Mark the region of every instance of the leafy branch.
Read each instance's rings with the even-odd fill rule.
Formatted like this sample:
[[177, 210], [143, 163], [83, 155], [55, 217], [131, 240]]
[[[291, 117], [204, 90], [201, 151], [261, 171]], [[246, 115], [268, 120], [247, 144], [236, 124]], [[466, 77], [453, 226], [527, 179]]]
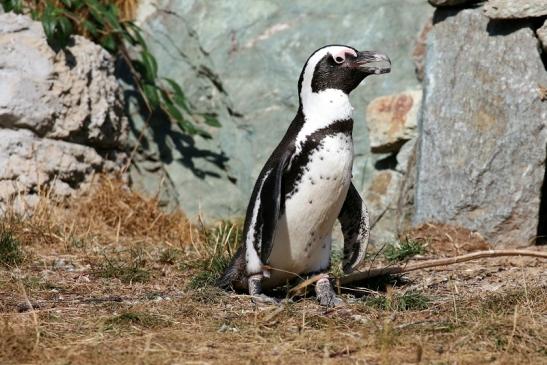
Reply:
[[214, 114], [202, 113], [195, 111], [179, 84], [175, 80], [168, 78], [160, 78], [158, 74], [158, 63], [149, 50], [141, 28], [121, 13], [118, 4], [125, 5], [136, 0], [120, 0], [116, 1], [98, 0], [0, 0], [5, 11], [11, 11], [21, 14], [29, 14], [32, 18], [41, 22], [49, 44], [56, 49], [62, 49], [68, 45], [73, 34], [79, 34], [99, 44], [115, 57], [120, 57], [128, 67], [147, 112], [151, 114], [157, 111], [162, 111], [169, 117], [170, 121], [178, 124], [184, 132], [190, 135], [199, 135], [206, 138], [211, 138], [210, 134], [199, 125], [207, 125], [213, 127], [221, 127], [220, 123]]

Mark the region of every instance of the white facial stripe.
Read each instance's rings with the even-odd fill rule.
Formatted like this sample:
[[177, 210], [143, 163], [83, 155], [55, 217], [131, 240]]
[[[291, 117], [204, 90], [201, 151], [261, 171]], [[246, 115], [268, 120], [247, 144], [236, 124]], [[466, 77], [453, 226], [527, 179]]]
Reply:
[[313, 77], [314, 72], [317, 65], [326, 54], [337, 55], [348, 53], [350, 53], [356, 56], [356, 52], [352, 49], [348, 47], [342, 46], [329, 46], [331, 47], [326, 47], [319, 50], [310, 57], [306, 66], [302, 83], [300, 94], [303, 102], [308, 95], [312, 93], [311, 84]]
[[303, 79], [300, 93], [305, 121], [304, 125], [298, 134], [296, 147], [298, 152], [301, 147], [301, 142], [305, 141], [306, 137], [319, 129], [326, 127], [334, 121], [348, 119], [352, 117], [353, 108], [350, 103], [348, 95], [341, 90], [333, 89], [329, 89], [323, 90], [317, 93], [312, 92], [311, 84], [314, 72], [318, 62], [327, 54], [336, 55], [349, 53], [356, 56], [356, 52], [353, 49], [342, 46], [332, 46], [321, 49], [311, 56], [306, 66]]

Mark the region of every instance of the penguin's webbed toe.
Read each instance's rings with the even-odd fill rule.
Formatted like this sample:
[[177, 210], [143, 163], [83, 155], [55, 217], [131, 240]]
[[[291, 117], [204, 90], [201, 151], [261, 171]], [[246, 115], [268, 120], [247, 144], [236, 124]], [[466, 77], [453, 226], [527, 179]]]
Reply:
[[279, 305], [283, 303], [279, 300], [273, 297], [268, 296], [264, 294], [254, 294], [256, 295], [252, 295], [252, 301], [254, 304], [261, 305]]
[[343, 300], [338, 297], [335, 292], [328, 277], [325, 277], [318, 280], [317, 284], [315, 289], [317, 298], [321, 306], [332, 307], [336, 307], [340, 306], [344, 304]]

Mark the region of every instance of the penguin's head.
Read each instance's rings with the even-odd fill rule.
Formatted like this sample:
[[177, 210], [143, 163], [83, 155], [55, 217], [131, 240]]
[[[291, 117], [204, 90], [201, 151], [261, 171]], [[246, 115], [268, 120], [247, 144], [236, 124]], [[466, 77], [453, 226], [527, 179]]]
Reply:
[[346, 94], [348, 94], [358, 86], [365, 77], [374, 74], [381, 74], [390, 72], [391, 68], [391, 63], [389, 59], [386, 55], [372, 51], [358, 51], [352, 47], [339, 45], [329, 45], [316, 50], [308, 59], [301, 73], [299, 83], [299, 95], [302, 99], [303, 94], [316, 93], [330, 89], [340, 90]]

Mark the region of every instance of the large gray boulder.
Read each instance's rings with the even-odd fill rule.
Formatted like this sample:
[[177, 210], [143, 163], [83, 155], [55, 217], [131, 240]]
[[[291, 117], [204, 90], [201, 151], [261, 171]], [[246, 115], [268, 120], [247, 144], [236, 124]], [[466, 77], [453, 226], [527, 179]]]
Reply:
[[10, 13], [0, 14], [0, 108], [0, 208], [13, 199], [27, 203], [35, 202], [39, 194], [46, 191], [52, 196], [66, 197], [86, 188], [96, 173], [121, 171], [126, 155], [128, 128], [127, 121], [123, 114], [123, 104], [119, 85], [114, 75], [114, 63], [110, 55], [100, 47], [82, 37], [74, 37], [72, 45], [63, 51], [55, 52], [48, 45], [41, 23], [32, 21], [29, 17]]
[[541, 186], [544, 178], [547, 140], [547, 105], [540, 100], [538, 84], [547, 85], [547, 74], [538, 52], [538, 41], [532, 29], [522, 22], [507, 24], [491, 24], [481, 9], [459, 11], [437, 10], [434, 21], [434, 27], [429, 37], [425, 74], [423, 118], [419, 126], [420, 140], [417, 158], [417, 179], [414, 223], [437, 221], [456, 224], [478, 231], [491, 241], [505, 245], [525, 244], [534, 238], [538, 228]]
[[[297, 82], [301, 69], [307, 58], [315, 49], [327, 44], [337, 43], [348, 44], [360, 49], [371, 49], [388, 53], [394, 66], [390, 74], [367, 79], [352, 97], [355, 113], [355, 146], [354, 181], [360, 190], [371, 177], [375, 157], [370, 156], [364, 113], [367, 103], [375, 97], [418, 87], [413, 63], [409, 56], [413, 49], [415, 37], [424, 21], [430, 17], [433, 10], [424, 0], [373, 0], [365, 2], [325, 0], [319, 7], [316, 0], [292, 1], [234, 1], [222, 3], [194, 1], [150, 0], [141, 2], [138, 21], [146, 31], [151, 50], [157, 57], [161, 74], [181, 82], [189, 98], [199, 110], [217, 113], [224, 127], [213, 131], [214, 139], [208, 142], [198, 138], [193, 141], [183, 137], [177, 127], [157, 124], [156, 133], [145, 136], [149, 141], [160, 140], [162, 146], [157, 152], [152, 144], [141, 151], [161, 162], [162, 174], [176, 190], [177, 199], [188, 213], [195, 214], [200, 210], [208, 217], [243, 215], [253, 184], [261, 168], [290, 123], [298, 107]], [[142, 181], [153, 187], [159, 184], [153, 171], [146, 172], [137, 164], [132, 172], [133, 181]], [[133, 123], [141, 130], [142, 124], [134, 114]]]

